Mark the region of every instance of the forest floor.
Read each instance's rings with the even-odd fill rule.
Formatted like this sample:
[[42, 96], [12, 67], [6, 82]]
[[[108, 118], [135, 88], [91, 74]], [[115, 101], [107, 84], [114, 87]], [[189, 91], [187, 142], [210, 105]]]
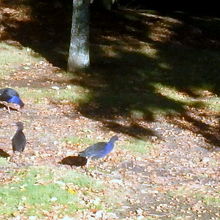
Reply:
[[[2, 38], [0, 45], [1, 88], [7, 87], [16, 88], [25, 104], [22, 110], [8, 112], [6, 108], [1, 108], [0, 131], [0, 219], [61, 219], [65, 220], [78, 219], [199, 219], [220, 219], [220, 104], [218, 71], [220, 67], [219, 52], [220, 41], [213, 33], [220, 25], [219, 19], [214, 17], [198, 16], [187, 17], [187, 21], [174, 14], [159, 15], [154, 12], [144, 12], [128, 10], [103, 15], [93, 13], [91, 23], [91, 40], [92, 70], [84, 73], [67, 73], [63, 67], [68, 53], [65, 32], [60, 25], [59, 13], [65, 6], [57, 4], [53, 8], [56, 19], [50, 17], [45, 3], [41, 2], [31, 10], [26, 4], [14, 5], [5, 1], [0, 11], [3, 24], [0, 30]], [[98, 141], [106, 141], [116, 133], [119, 137], [114, 150], [105, 160], [93, 161], [86, 167], [77, 156], [77, 152]], [[17, 155], [12, 159], [11, 138], [16, 130], [13, 122], [23, 121], [25, 126], [24, 132], [28, 141], [25, 151], [21, 156]], [[65, 14], [67, 22], [72, 19]], [[99, 18], [106, 15], [105, 19]]]

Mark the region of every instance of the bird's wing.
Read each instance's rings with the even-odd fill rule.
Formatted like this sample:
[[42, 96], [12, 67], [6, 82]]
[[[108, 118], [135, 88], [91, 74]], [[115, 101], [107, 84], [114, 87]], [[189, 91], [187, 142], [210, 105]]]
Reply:
[[94, 151], [97, 151], [95, 152], [103, 150], [106, 144], [106, 142], [99, 142], [91, 146], [92, 147]]
[[90, 146], [83, 151], [79, 153], [80, 156], [91, 157], [97, 154], [97, 152], [99, 152], [103, 150], [106, 143], [104, 142], [101, 142], [97, 143], [93, 145]]
[[18, 92], [13, 89], [9, 88], [7, 88], [6, 90], [5, 88], [5, 92], [8, 96], [12, 97], [15, 96], [19, 97], [19, 96]]
[[18, 145], [19, 146], [27, 144], [26, 143], [26, 138], [23, 132], [21, 131], [20, 131], [16, 132], [16, 133], [12, 139], [12, 145], [15, 145], [13, 146]]
[[6, 101], [14, 96], [20, 97], [19, 96], [19, 94], [14, 89], [8, 88], [4, 88], [6, 89], [1, 89], [0, 94], [1, 94], [0, 97], [2, 101]]

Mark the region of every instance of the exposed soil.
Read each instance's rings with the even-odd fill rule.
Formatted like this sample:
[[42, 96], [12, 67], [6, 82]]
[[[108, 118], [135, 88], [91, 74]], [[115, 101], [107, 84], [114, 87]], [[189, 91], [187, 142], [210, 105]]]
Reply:
[[[166, 219], [173, 219], [178, 216], [182, 219], [220, 219], [219, 197], [220, 185], [220, 154], [219, 117], [216, 113], [199, 111], [190, 107], [185, 114], [180, 116], [161, 117], [149, 122], [142, 120], [137, 123], [153, 134], [148, 138], [157, 146], [147, 155], [136, 155], [123, 148], [123, 144], [130, 136], [119, 132], [120, 141], [111, 156], [99, 164], [99, 170], [105, 170], [106, 174], [97, 172], [93, 173], [94, 178], [105, 180], [112, 183], [112, 188], [123, 189], [124, 200], [116, 207], [115, 213], [122, 218], [128, 218], [133, 219], [147, 217]], [[78, 151], [86, 146], [77, 146], [62, 142], [69, 136], [84, 136], [84, 132], [90, 130], [90, 138], [107, 140], [116, 132], [104, 126], [102, 122], [83, 116], [76, 105], [68, 103], [57, 103], [50, 99], [46, 99], [44, 104], [34, 104], [27, 98], [24, 109], [20, 111], [13, 111], [9, 112], [4, 108], [0, 109], [1, 120], [0, 141], [1, 156], [12, 155], [11, 144], [11, 138], [16, 130], [11, 124], [17, 121], [23, 121], [25, 125], [25, 132], [28, 142], [22, 162], [25, 166], [38, 165], [48, 165], [60, 167], [65, 166], [65, 169], [78, 169], [82, 172], [87, 172], [79, 167], [59, 164], [65, 157], [76, 156]], [[50, 88], [55, 85], [62, 89], [70, 84], [71, 77], [60, 74], [57, 66], [46, 61], [30, 66], [27, 70], [22, 66], [17, 66], [11, 74], [10, 80], [0, 82], [0, 87], [21, 87], [25, 85], [36, 88]], [[205, 195], [218, 198], [218, 203], [205, 203]], [[123, 119], [125, 124], [130, 122]], [[4, 171], [0, 175], [4, 177]]]
[[[207, 142], [203, 135], [195, 133], [192, 125], [188, 127], [179, 126], [177, 117], [175, 121], [168, 118], [161, 118], [153, 122], [142, 122], [142, 126], [153, 131], [154, 135], [151, 140], [158, 146], [148, 155], [140, 156], [136, 156], [123, 149], [123, 143], [128, 137], [123, 134], [119, 134], [120, 138], [120, 148], [116, 148], [113, 154], [98, 166], [102, 170], [109, 171], [112, 175], [102, 174], [94, 174], [96, 178], [116, 182], [116, 187], [123, 187], [127, 189], [123, 192], [125, 198], [120, 209], [115, 212], [122, 217], [149, 216], [167, 219], [177, 216], [184, 216], [190, 219], [218, 219], [220, 211], [219, 207], [205, 204], [193, 198], [192, 194], [201, 191], [205, 193], [208, 191], [211, 195], [219, 192], [220, 164], [220, 152], [216, 141], [216, 146]], [[12, 153], [10, 140], [16, 130], [11, 124], [17, 121], [23, 121], [25, 124], [25, 133], [27, 137], [28, 143], [23, 156], [23, 161], [16, 164], [31, 165], [38, 165], [65, 166], [58, 163], [65, 158], [77, 156], [77, 152], [85, 146], [76, 146], [69, 144], [65, 144], [61, 141], [70, 135], [79, 136], [84, 135], [84, 131], [88, 130], [92, 131], [90, 137], [94, 139], [98, 137], [106, 140], [114, 133], [104, 127], [101, 122], [95, 121], [82, 116], [73, 105], [52, 104], [52, 100], [48, 100], [43, 104], [32, 104], [28, 100], [24, 100], [26, 104], [23, 110], [19, 111], [12, 111], [9, 113], [5, 108], [0, 109], [1, 115], [1, 137], [0, 148], [10, 156]], [[38, 80], [30, 83], [30, 86], [37, 87], [45, 87], [45, 77], [50, 79], [50, 86], [57, 85], [57, 80], [51, 65], [44, 65], [45, 71], [38, 72]], [[218, 119], [215, 115], [210, 118], [210, 114], [207, 118], [207, 124], [218, 123]], [[19, 85], [19, 81], [11, 81], [11, 83], [6, 82], [2, 82], [1, 87]], [[181, 195], [177, 197], [175, 192], [182, 188], [187, 189], [186, 196]], [[27, 74], [24, 74], [25, 80], [32, 81], [32, 77], [28, 78]], [[62, 81], [68, 81], [68, 77], [63, 76]], [[68, 86], [63, 82], [61, 86]], [[217, 137], [214, 130], [212, 134]], [[20, 75], [21, 83], [22, 84], [22, 75]], [[183, 117], [180, 124], [184, 123]], [[193, 114], [193, 108], [189, 113]], [[72, 169], [78, 168], [72, 165]], [[84, 168], [80, 171], [85, 172]]]

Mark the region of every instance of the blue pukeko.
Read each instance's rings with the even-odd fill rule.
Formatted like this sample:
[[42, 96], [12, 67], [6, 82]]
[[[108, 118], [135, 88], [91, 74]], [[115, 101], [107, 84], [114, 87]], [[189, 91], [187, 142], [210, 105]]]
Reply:
[[0, 101], [10, 103], [16, 104], [20, 106], [21, 109], [24, 105], [24, 104], [19, 95], [17, 91], [11, 88], [3, 88], [5, 89], [0, 89]]
[[13, 152], [23, 152], [26, 144], [26, 138], [23, 132], [23, 129], [24, 127], [22, 122], [18, 122], [16, 123], [17, 127], [17, 130], [15, 134], [12, 139], [12, 144]]
[[83, 151], [81, 152], [79, 152], [79, 156], [87, 158], [95, 159], [99, 159], [104, 157], [108, 154], [113, 150], [115, 141], [119, 140], [118, 139], [118, 136], [114, 135], [109, 141], [110, 142], [99, 142], [95, 144], [90, 146]]

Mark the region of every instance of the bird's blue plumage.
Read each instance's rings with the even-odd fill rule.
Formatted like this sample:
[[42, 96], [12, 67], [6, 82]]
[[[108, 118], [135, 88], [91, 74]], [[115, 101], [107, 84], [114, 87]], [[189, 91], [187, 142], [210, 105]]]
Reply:
[[4, 101], [9, 103], [13, 103], [19, 105], [21, 107], [25, 106], [24, 105], [24, 104], [19, 95], [18, 92], [13, 89], [9, 88], [3, 88], [5, 89], [0, 89], [0, 101]]
[[79, 156], [93, 159], [97, 159], [105, 157], [108, 154], [113, 150], [115, 141], [119, 140], [117, 136], [113, 136], [109, 141], [110, 142], [100, 142], [90, 146], [83, 151], [79, 153]]
[[23, 105], [23, 103], [20, 98], [21, 97], [15, 96], [14, 96], [6, 101], [9, 103], [12, 103], [17, 104], [21, 106]]

